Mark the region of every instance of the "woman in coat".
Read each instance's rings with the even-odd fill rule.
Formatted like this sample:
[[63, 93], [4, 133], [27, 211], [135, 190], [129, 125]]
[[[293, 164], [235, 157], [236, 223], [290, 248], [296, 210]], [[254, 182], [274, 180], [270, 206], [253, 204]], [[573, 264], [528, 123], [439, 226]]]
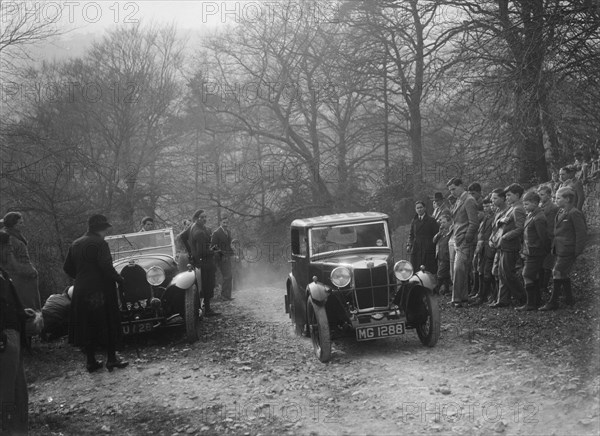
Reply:
[[121, 335], [120, 314], [116, 287], [115, 283], [123, 283], [123, 279], [114, 268], [108, 244], [104, 239], [108, 230], [111, 226], [103, 215], [92, 215], [88, 221], [88, 233], [74, 241], [69, 250], [63, 269], [71, 277], [75, 279], [72, 300], [69, 334], [69, 343], [84, 349], [87, 359], [87, 368], [90, 373], [102, 367], [102, 362], [96, 361], [95, 354], [96, 348], [100, 345], [105, 345], [107, 352], [106, 368], [111, 372], [114, 367], [123, 368], [129, 364], [117, 358], [116, 351]]
[[416, 201], [415, 206], [416, 214], [411, 223], [411, 227], [407, 247], [411, 256], [410, 260], [415, 270], [419, 269], [421, 265], [425, 265], [425, 270], [435, 275], [437, 273], [436, 246], [433, 241], [434, 237], [439, 232], [439, 225], [435, 219], [427, 214], [425, 204], [421, 201]]
[[31, 262], [28, 251], [28, 243], [22, 233], [22, 230], [25, 224], [22, 214], [18, 212], [8, 212], [3, 219], [4, 229], [1, 230], [9, 235], [9, 241], [16, 262], [1, 265], [11, 277], [20, 299], [24, 306], [37, 311], [41, 311], [41, 301], [38, 286], [38, 273]]

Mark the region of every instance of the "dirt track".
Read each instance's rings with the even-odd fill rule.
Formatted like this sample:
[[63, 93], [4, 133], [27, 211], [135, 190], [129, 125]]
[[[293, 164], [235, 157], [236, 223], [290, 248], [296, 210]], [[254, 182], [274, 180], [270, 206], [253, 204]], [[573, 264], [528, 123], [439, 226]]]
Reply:
[[89, 375], [83, 368], [83, 357], [63, 343], [41, 344], [26, 363], [30, 385], [31, 434], [248, 434], [441, 434], [596, 434], [600, 431], [597, 398], [590, 398], [579, 380], [574, 380], [559, 366], [550, 366], [526, 350], [481, 337], [461, 326], [451, 324], [442, 316], [442, 336], [437, 347], [430, 349], [421, 345], [414, 331], [401, 338], [358, 343], [349, 337], [335, 341], [332, 362], [322, 365], [313, 355], [310, 339], [296, 337], [283, 308], [283, 287], [248, 285], [236, 293], [234, 302], [217, 304], [224, 317], [205, 320], [203, 339], [191, 346], [179, 341], [182, 331], [165, 332], [138, 344], [140, 354], [137, 358], [135, 344], [130, 344], [122, 354], [132, 362], [130, 367], [110, 374], [105, 371]]

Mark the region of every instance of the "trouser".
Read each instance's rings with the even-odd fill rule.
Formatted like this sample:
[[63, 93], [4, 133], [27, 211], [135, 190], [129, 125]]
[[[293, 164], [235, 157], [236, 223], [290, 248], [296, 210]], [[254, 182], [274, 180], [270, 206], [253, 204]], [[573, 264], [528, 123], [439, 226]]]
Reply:
[[222, 258], [217, 261], [217, 266], [221, 273], [223, 281], [221, 291], [221, 296], [225, 298], [231, 298], [232, 288], [232, 270], [231, 257], [226, 255], [225, 254]]
[[454, 283], [454, 266], [456, 254], [455, 245], [455, 240], [453, 236], [449, 239], [448, 247], [449, 245], [449, 256], [450, 274], [450, 278], [453, 283]]
[[499, 273], [500, 283], [498, 293], [498, 302], [501, 304], [509, 304], [511, 299], [515, 299], [519, 304], [524, 300], [525, 292], [516, 272], [516, 266], [519, 255], [519, 251], [506, 251], [500, 250], [499, 263]]
[[0, 353], [0, 429], [3, 434], [27, 434], [28, 428], [28, 395], [23, 364], [20, 336], [18, 331], [12, 329], [3, 330], [7, 337], [6, 350]]
[[198, 265], [200, 269], [201, 273], [201, 295], [205, 300], [209, 300], [214, 297], [215, 277], [216, 269], [214, 260], [208, 260], [207, 262], [202, 262]]
[[457, 302], [463, 302], [468, 300], [468, 296], [469, 276], [471, 268], [471, 263], [475, 246], [464, 244], [458, 247], [453, 240], [455, 253], [454, 265], [453, 292], [452, 301]]
[[543, 274], [543, 268], [544, 256], [531, 256], [527, 255], [524, 264], [522, 274], [525, 285], [529, 285], [539, 281]]
[[478, 271], [483, 275], [485, 280], [491, 280], [493, 277], [492, 270], [493, 272], [494, 261], [496, 254], [496, 249], [488, 246], [486, 246], [483, 251], [484, 253], [484, 262], [482, 270]]

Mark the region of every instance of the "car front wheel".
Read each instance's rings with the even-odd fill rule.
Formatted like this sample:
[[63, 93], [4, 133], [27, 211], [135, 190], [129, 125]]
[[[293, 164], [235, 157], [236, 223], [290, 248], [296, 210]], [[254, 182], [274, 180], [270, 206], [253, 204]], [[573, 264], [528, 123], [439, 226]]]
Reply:
[[331, 356], [331, 338], [328, 320], [325, 307], [316, 304], [309, 295], [307, 302], [307, 317], [309, 330], [315, 354], [321, 362], [326, 362], [330, 360]]
[[185, 292], [185, 316], [186, 338], [189, 343], [194, 343], [200, 338], [201, 332], [201, 306], [199, 294], [195, 285], [188, 288]]
[[419, 297], [419, 302], [421, 306], [421, 310], [425, 316], [421, 322], [415, 326], [419, 338], [423, 345], [431, 347], [435, 346], [439, 339], [440, 333], [440, 314], [438, 297], [429, 292], [423, 292]]

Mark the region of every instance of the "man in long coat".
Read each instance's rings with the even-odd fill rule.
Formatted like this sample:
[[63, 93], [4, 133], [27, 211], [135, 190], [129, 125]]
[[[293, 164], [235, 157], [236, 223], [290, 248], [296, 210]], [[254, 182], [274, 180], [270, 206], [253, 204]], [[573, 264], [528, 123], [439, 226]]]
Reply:
[[100, 345], [105, 345], [107, 352], [106, 368], [110, 371], [115, 367], [120, 368], [127, 366], [128, 362], [119, 360], [116, 355], [116, 349], [121, 337], [120, 314], [117, 294], [116, 283], [123, 284], [123, 279], [114, 268], [108, 244], [104, 239], [108, 230], [111, 226], [104, 215], [92, 215], [88, 221], [88, 230], [86, 234], [74, 241], [69, 250], [63, 269], [71, 277], [75, 279], [74, 284], [69, 332], [69, 343], [84, 349], [87, 359], [87, 369], [91, 372], [100, 368], [102, 364], [95, 359], [96, 348]]
[[437, 273], [436, 246], [433, 240], [439, 229], [439, 225], [435, 219], [426, 213], [425, 203], [421, 201], [416, 201], [415, 206], [416, 214], [411, 223], [408, 246], [411, 256], [411, 263], [417, 271], [423, 264], [426, 270], [434, 275]]
[[221, 226], [213, 232], [211, 239], [211, 244], [217, 248], [216, 263], [221, 273], [223, 280], [221, 295], [224, 300], [232, 300], [232, 270], [231, 259], [234, 254], [234, 251], [231, 245], [232, 239], [229, 227], [229, 221], [226, 216], [221, 219]]

